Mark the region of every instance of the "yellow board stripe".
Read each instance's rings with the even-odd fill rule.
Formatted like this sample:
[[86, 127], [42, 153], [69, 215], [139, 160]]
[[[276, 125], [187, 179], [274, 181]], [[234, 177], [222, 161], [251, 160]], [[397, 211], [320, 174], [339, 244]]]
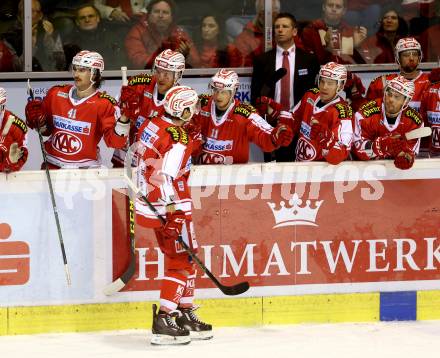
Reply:
[[[229, 326], [252, 326], [272, 324], [290, 324], [310, 322], [332, 323], [341, 322], [366, 322], [379, 321], [380, 293], [357, 293], [355, 294], [340, 294], [266, 297], [210, 299], [196, 301], [202, 306], [198, 312], [202, 320], [211, 323], [216, 327]], [[92, 304], [57, 306], [40, 306], [0, 308], [0, 335], [28, 334], [58, 332], [79, 332], [109, 330], [140, 329], [150, 329], [152, 321], [152, 302], [131, 302], [127, 303]], [[440, 319], [440, 291], [422, 291], [417, 293], [417, 320]]]
[[417, 294], [417, 320], [440, 320], [440, 291], [418, 291]]

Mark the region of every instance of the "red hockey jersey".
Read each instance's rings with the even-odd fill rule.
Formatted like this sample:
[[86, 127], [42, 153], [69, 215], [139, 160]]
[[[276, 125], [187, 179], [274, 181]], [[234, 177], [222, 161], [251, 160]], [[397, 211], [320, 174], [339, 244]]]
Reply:
[[436, 157], [440, 156], [440, 82], [436, 82], [438, 83], [433, 84], [426, 90], [422, 99], [420, 112], [425, 121], [426, 125], [431, 127], [432, 131], [431, 138], [429, 146], [429, 153], [431, 157]]
[[[295, 135], [299, 130], [299, 137], [296, 149], [296, 161], [320, 161], [324, 160], [332, 164], [337, 164], [346, 159], [350, 151], [353, 137], [352, 121], [353, 113], [350, 105], [339, 96], [330, 102], [321, 107], [316, 107], [320, 99], [319, 89], [313, 88], [305, 93], [302, 99], [295, 107], [292, 112], [281, 112], [280, 122], [289, 124]], [[317, 120], [321, 125], [325, 125], [328, 129], [332, 131], [336, 139], [334, 146], [329, 149], [323, 149], [317, 141], [310, 138], [311, 129], [313, 120]]]
[[[1, 117], [0, 115], [0, 144], [6, 152], [7, 156], [0, 161], [0, 172], [19, 171], [25, 163], [28, 155], [28, 150], [26, 146], [26, 136], [28, 129], [24, 121], [19, 118], [11, 112], [6, 109]], [[15, 158], [14, 154], [10, 155], [12, 149], [14, 152], [14, 147], [21, 152], [21, 156]]]
[[[137, 185], [155, 207], [160, 215], [164, 216], [167, 204], [174, 203], [176, 210], [183, 210], [186, 214], [189, 222], [191, 218], [191, 197], [187, 181], [191, 164], [192, 140], [183, 128], [174, 125], [171, 119], [163, 116], [145, 122], [140, 128], [137, 137], [139, 145], [136, 152], [138, 158], [137, 177]], [[138, 198], [135, 205], [139, 223], [146, 227], [160, 227], [161, 223], [143, 200]]]
[[119, 135], [115, 132], [116, 123], [121, 114], [114, 98], [105, 93], [97, 91], [88, 97], [77, 100], [73, 98], [72, 93], [75, 88], [71, 85], [55, 86], [50, 89], [43, 101], [43, 107], [46, 114], [47, 129], [43, 134], [49, 137], [45, 144], [48, 163], [61, 168], [75, 168], [96, 167], [101, 164], [98, 145], [102, 137], [108, 147], [119, 148], [123, 147], [127, 140], [127, 136]]
[[[408, 105], [417, 111], [419, 111], [421, 102], [422, 96], [425, 91], [430, 84], [429, 78], [429, 74], [423, 73], [421, 70], [419, 74], [413, 81], [415, 86], [415, 94], [411, 101]], [[389, 74], [380, 76], [374, 79], [370, 84], [367, 91], [366, 98], [369, 100], [374, 100], [380, 98], [382, 99], [384, 94], [384, 89], [386, 82], [398, 76], [397, 72], [392, 74]]]
[[250, 105], [242, 103], [235, 99], [220, 118], [216, 117], [215, 103], [211, 96], [201, 96], [202, 108], [200, 112], [194, 119], [195, 124], [200, 127], [201, 134], [204, 142], [201, 149], [201, 153], [196, 161], [200, 164], [230, 164], [247, 163], [249, 159], [249, 142], [252, 142], [259, 146], [263, 151], [270, 152], [277, 148], [273, 143], [271, 139], [271, 133], [273, 129], [263, 118], [259, 116], [255, 108]]
[[[386, 118], [384, 106], [382, 99], [377, 99], [364, 104], [355, 115], [354, 153], [359, 160], [380, 159], [386, 159], [386, 156], [378, 156], [373, 152], [371, 143], [378, 137], [384, 137], [393, 134], [398, 134], [402, 136], [406, 133], [423, 125], [422, 117], [419, 113], [410, 107], [406, 108], [397, 118], [394, 124], [389, 124]], [[420, 145], [420, 140], [415, 139], [409, 142], [412, 151], [417, 155]]]

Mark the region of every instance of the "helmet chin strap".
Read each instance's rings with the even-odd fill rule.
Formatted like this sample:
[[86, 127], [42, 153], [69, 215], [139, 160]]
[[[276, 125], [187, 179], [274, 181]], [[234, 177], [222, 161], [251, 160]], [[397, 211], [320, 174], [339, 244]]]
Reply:
[[90, 85], [87, 89], [83, 90], [79, 90], [77, 86], [75, 86], [75, 87], [77, 91], [78, 96], [80, 97], [85, 93], [91, 88], [92, 88], [95, 83], [95, 80], [94, 82], [93, 77], [95, 73], [96, 69], [92, 68], [90, 70], [90, 80], [91, 84]]

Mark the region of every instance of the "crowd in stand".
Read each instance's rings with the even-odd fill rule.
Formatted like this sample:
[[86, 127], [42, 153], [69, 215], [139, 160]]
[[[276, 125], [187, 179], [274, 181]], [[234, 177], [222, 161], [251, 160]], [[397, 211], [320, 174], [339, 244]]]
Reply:
[[[107, 69], [118, 69], [122, 64], [134, 69], [151, 68], [156, 55], [167, 48], [181, 52], [185, 57], [189, 68], [248, 67], [253, 66], [253, 59], [265, 51], [265, 21], [264, 0], [213, 3], [207, 8], [201, 1], [171, 0], [88, 0], [65, 1], [32, 0], [32, 39], [33, 71], [49, 71], [66, 70], [76, 52], [83, 49], [98, 51], [108, 60]], [[287, 0], [272, 0], [272, 18], [281, 12], [291, 12], [298, 21], [298, 31], [295, 41], [296, 45], [315, 56], [321, 65], [330, 61], [347, 64], [394, 63], [394, 47], [400, 38], [413, 36], [421, 43], [424, 53], [424, 61], [437, 61], [440, 55], [440, 45], [436, 35], [440, 33], [440, 1], [382, 0], [309, 0], [306, 7]], [[23, 0], [18, 3], [6, 0], [2, 6], [4, 13], [0, 33], [0, 71], [23, 71]]]

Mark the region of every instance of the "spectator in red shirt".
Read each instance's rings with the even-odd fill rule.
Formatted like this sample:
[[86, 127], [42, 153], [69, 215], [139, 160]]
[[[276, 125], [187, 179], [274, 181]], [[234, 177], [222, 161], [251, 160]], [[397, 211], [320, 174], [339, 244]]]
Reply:
[[405, 20], [400, 16], [397, 7], [388, 7], [383, 13], [383, 15], [380, 20], [380, 27], [378, 31], [375, 35], [368, 38], [362, 45], [362, 55], [366, 63], [395, 63], [395, 47], [398, 41], [408, 35], [408, 26]]
[[242, 58], [240, 53], [236, 47], [232, 44], [227, 43], [224, 20], [217, 15], [213, 13], [203, 16], [201, 23], [199, 38], [196, 43], [200, 59], [199, 67], [206, 68], [240, 67]]
[[197, 66], [198, 62], [198, 55], [188, 34], [180, 28], [176, 26], [174, 17], [175, 11], [175, 4], [173, 0], [152, 0], [148, 5], [147, 10], [148, 14], [143, 17], [129, 32], [125, 40], [125, 44], [129, 60], [134, 68], [151, 68], [155, 57], [166, 48], [176, 51], [181, 52], [186, 58], [188, 64], [193, 67]]
[[350, 26], [343, 21], [343, 17], [346, 11], [346, 4], [347, 0], [323, 0], [323, 18], [315, 20], [304, 29], [302, 35], [302, 41], [307, 50], [314, 52], [317, 57], [320, 64], [324, 64], [331, 61], [339, 63], [362, 63], [363, 60], [358, 51], [358, 49], [367, 36], [367, 29], [361, 26], [354, 28]]

